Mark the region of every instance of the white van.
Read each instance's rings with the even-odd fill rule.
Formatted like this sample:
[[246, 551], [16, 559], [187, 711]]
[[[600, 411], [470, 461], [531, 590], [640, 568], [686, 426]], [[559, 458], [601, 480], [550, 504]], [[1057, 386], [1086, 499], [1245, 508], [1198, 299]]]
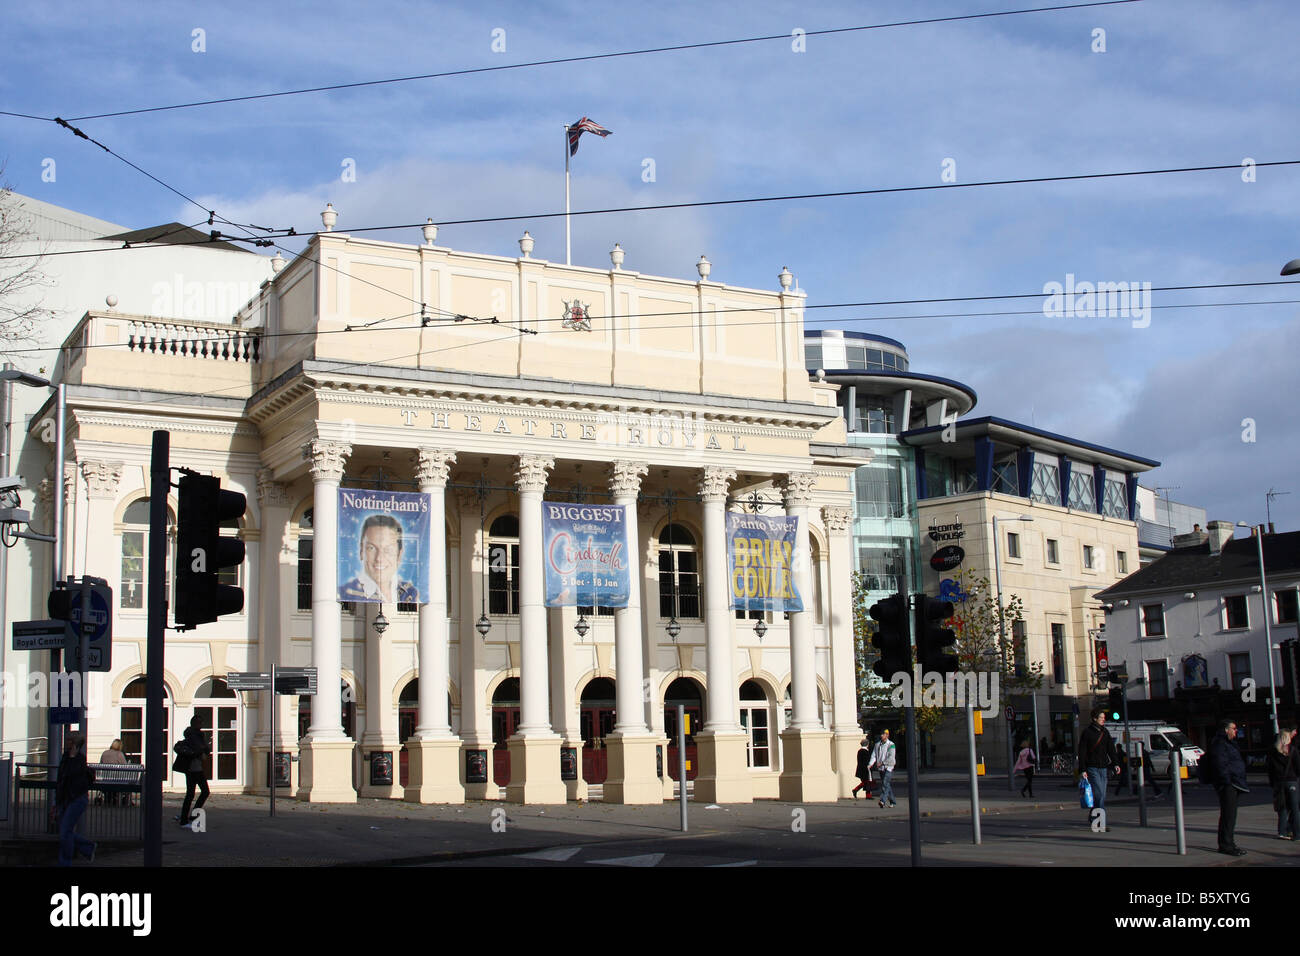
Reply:
[[[1143, 743], [1150, 754], [1152, 768], [1157, 777], [1166, 778], [1170, 776], [1171, 752], [1176, 749], [1181, 750], [1181, 761], [1183, 765], [1194, 768], [1204, 752], [1176, 727], [1159, 721], [1133, 721], [1128, 724], [1129, 732], [1125, 738], [1123, 722], [1116, 721], [1110, 728], [1119, 738]], [[1195, 779], [1195, 770], [1189, 768], [1189, 778]], [[1133, 752], [1136, 747], [1129, 747], [1129, 753]]]

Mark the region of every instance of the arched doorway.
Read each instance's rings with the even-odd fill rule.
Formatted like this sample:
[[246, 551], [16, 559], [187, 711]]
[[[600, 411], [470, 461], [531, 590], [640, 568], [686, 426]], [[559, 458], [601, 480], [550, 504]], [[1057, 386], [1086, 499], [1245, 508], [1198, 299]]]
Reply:
[[[409, 782], [409, 757], [406, 743], [415, 733], [418, 723], [419, 684], [417, 678], [412, 678], [404, 687], [399, 696], [398, 706], [399, 710], [399, 741], [401, 745], [399, 760], [399, 782], [404, 788]], [[452, 705], [451, 695], [447, 694], [448, 713], [450, 714]]]
[[691, 678], [677, 678], [668, 687], [665, 693], [664, 727], [669, 740], [666, 758], [668, 775], [675, 781], [679, 779], [679, 768], [677, 706], [683, 705], [687, 716], [690, 730], [686, 737], [687, 780], [694, 780], [698, 774], [697, 748], [694, 740], [695, 734], [702, 730], [703, 705], [700, 685]]
[[[144, 726], [147, 680], [145, 676], [140, 676], [130, 682], [122, 691], [120, 714], [120, 737], [127, 763], [140, 764], [144, 762], [143, 754]], [[171, 734], [172, 702], [170, 693], [165, 683], [163, 687], [164, 701], [164, 732], [161, 744], [165, 778], [170, 778], [173, 757], [170, 752]]]
[[209, 744], [210, 752], [203, 758], [205, 778], [219, 782], [237, 782], [239, 775], [239, 715], [240, 711], [238, 695], [228, 687], [223, 679], [214, 677], [205, 681], [196, 693], [194, 712], [199, 719], [199, 726]]
[[604, 740], [605, 736], [613, 731], [615, 715], [615, 682], [608, 678], [595, 678], [587, 683], [581, 695], [580, 710], [580, 732], [583, 740], [582, 771], [584, 780], [590, 784], [603, 784], [607, 778], [608, 755]]
[[506, 786], [510, 779], [510, 758], [507, 746], [507, 739], [517, 731], [520, 721], [520, 686], [518, 678], [508, 678], [503, 680], [494, 693], [492, 706], [493, 762], [493, 777], [498, 786]]

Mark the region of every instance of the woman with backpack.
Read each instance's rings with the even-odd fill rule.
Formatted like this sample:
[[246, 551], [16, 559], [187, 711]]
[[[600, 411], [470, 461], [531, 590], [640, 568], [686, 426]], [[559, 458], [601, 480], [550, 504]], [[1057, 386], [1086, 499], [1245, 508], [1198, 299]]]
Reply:
[[177, 760], [173, 763], [173, 770], [185, 772], [186, 781], [186, 792], [181, 813], [174, 819], [184, 828], [189, 828], [191, 821], [191, 805], [197, 788], [199, 792], [199, 798], [192, 808], [196, 810], [202, 808], [209, 795], [203, 759], [210, 751], [210, 747], [202, 730], [200, 716], [195, 714], [184, 733], [183, 740], [176, 745]]

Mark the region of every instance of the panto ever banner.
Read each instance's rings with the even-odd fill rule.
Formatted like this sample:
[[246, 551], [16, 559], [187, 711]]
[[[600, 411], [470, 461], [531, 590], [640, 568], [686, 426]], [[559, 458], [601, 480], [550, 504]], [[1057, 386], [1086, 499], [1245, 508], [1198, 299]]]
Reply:
[[620, 505], [591, 505], [543, 501], [543, 521], [545, 605], [549, 607], [580, 606], [626, 607], [629, 599], [630, 579], [627, 545], [627, 508]]
[[728, 511], [726, 518], [726, 530], [731, 607], [736, 609], [778, 612], [804, 610], [802, 600], [796, 589], [793, 573], [794, 552], [799, 519], [794, 517], [772, 517]]
[[381, 603], [427, 603], [429, 597], [423, 590], [427, 577], [430, 534], [430, 496], [426, 494], [340, 488], [338, 492], [338, 601], [343, 602]]

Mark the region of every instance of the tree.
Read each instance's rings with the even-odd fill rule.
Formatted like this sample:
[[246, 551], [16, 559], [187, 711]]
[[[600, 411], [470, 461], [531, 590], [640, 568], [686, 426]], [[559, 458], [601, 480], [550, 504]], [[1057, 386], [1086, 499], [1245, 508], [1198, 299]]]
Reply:
[[954, 602], [955, 612], [950, 625], [957, 635], [955, 650], [961, 672], [980, 671], [997, 673], [1000, 710], [1005, 711], [1009, 697], [1039, 690], [1043, 684], [1043, 662], [1028, 660], [1027, 648], [1017, 645], [1015, 638], [1016, 624], [1024, 622], [1023, 601], [1018, 595], [1004, 593], [1001, 609], [998, 604], [996, 592], [986, 577], [980, 577], [969, 571], [961, 571], [954, 575], [958, 593], [965, 599]]
[[[53, 315], [51, 310], [41, 307], [38, 291], [49, 286], [50, 280], [41, 269], [41, 254], [35, 248], [27, 221], [9, 185], [4, 183], [0, 188], [0, 354], [7, 354], [10, 349], [26, 345], [39, 345], [44, 321]], [[5, 257], [23, 255], [32, 252], [29, 257], [10, 259]], [[0, 182], [3, 182], [4, 169], [0, 165]]]

